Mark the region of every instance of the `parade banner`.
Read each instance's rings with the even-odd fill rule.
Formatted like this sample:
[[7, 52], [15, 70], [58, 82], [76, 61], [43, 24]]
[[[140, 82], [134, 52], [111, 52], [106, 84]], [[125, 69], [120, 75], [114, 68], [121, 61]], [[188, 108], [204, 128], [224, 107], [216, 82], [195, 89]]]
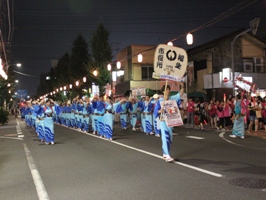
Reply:
[[167, 125], [168, 126], [170, 127], [179, 126], [183, 125], [183, 121], [181, 117], [181, 114], [178, 108], [177, 103], [175, 100], [166, 100], [164, 103], [164, 111], [165, 109], [164, 119]]
[[235, 87], [243, 91], [248, 92], [256, 93], [257, 88], [256, 84], [250, 82], [246, 80], [240, 75], [239, 76], [235, 78]]
[[136, 88], [131, 88], [132, 92], [132, 96], [145, 96], [146, 94], [146, 88], [144, 87], [140, 87]]
[[158, 45], [155, 51], [154, 60], [154, 67], [155, 77], [157, 76], [158, 77], [159, 75], [159, 79], [163, 79], [167, 80], [178, 81], [183, 77], [186, 71], [187, 67], [187, 61], [188, 59], [187, 54], [185, 50], [181, 48], [164, 44], [159, 44], [161, 45]]

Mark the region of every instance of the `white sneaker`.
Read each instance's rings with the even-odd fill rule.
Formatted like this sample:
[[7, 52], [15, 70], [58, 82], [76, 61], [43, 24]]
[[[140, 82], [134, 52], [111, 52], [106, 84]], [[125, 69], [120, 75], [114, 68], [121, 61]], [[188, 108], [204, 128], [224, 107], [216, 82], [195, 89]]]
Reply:
[[155, 137], [160, 137], [160, 134], [155, 134]]
[[150, 132], [150, 135], [154, 135], [154, 133], [152, 132]]
[[132, 130], [135, 131], [137, 130], [133, 127]]
[[56, 143], [52, 142], [51, 141], [51, 145], [54, 145]]
[[236, 135], [228, 135], [232, 138], [236, 138]]
[[246, 137], [242, 136], [239, 138], [243, 139]]
[[170, 157], [166, 157], [165, 160], [167, 163], [174, 162], [174, 159]]
[[95, 136], [96, 132], [94, 130], [92, 134], [94, 134]]

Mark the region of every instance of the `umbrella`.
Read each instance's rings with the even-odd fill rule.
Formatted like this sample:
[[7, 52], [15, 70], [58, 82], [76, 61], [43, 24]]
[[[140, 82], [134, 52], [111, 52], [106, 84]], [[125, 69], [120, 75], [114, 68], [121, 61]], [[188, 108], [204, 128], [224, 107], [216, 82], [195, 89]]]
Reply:
[[193, 92], [189, 94], [188, 93], [188, 97], [193, 98], [201, 98], [208, 99], [208, 97], [205, 93], [201, 92], [200, 92], [194, 91], [196, 92]]

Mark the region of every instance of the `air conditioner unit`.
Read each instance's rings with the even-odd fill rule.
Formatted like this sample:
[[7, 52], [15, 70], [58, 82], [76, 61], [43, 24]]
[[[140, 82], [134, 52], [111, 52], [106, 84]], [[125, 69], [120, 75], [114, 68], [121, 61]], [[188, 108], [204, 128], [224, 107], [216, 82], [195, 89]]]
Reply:
[[253, 62], [251, 61], [245, 61], [243, 62], [244, 68], [244, 72], [248, 72], [252, 73], [253, 71]]
[[264, 72], [265, 70], [264, 58], [262, 57], [255, 57], [253, 58], [254, 64], [255, 73], [256, 72]]

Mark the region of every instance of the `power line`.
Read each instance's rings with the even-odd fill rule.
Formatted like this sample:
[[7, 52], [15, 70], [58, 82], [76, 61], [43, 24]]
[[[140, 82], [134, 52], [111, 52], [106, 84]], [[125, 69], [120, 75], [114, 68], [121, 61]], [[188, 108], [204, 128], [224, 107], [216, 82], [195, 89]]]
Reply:
[[39, 78], [41, 77], [33, 75], [23, 73], [13, 70], [13, 72], [14, 72], [21, 75], [30, 77]]
[[[165, 43], [169, 42], [173, 42], [176, 41], [176, 40], [186, 36], [188, 32], [189, 33], [193, 33], [203, 29], [211, 26], [218, 22], [219, 22], [224, 19], [229, 17], [234, 14], [240, 11], [249, 6], [257, 1], [258, 0], [245, 0], [240, 3], [214, 18], [200, 26], [179, 36], [179, 37], [174, 38], [165, 42]], [[144, 53], [152, 50], [156, 48], [157, 47], [153, 47], [148, 49], [131, 56], [131, 57], [136, 56], [139, 54], [143, 54]], [[122, 60], [120, 61], [128, 59], [129, 56], [126, 57], [119, 60]], [[117, 61], [113, 61], [113, 63], [115, 62]]]

